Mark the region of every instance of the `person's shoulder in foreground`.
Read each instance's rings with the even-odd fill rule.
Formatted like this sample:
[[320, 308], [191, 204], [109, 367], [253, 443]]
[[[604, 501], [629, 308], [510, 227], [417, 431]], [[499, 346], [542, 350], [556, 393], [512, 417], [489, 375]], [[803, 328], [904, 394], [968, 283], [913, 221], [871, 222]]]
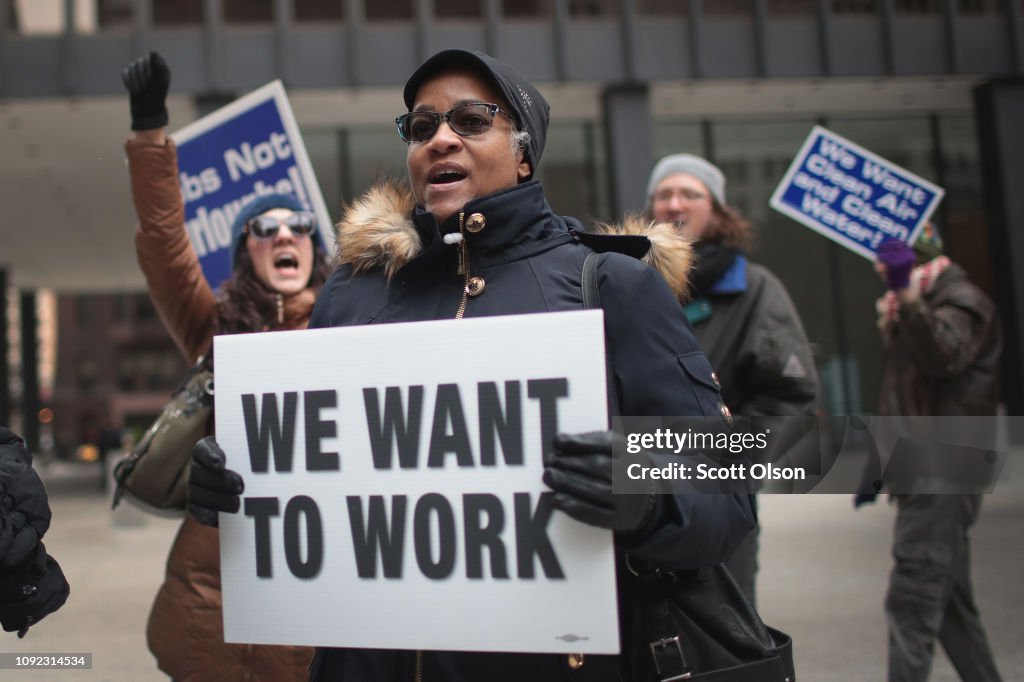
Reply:
[[69, 594], [69, 586], [58, 564], [46, 551], [41, 539], [49, 527], [51, 515], [44, 486], [31, 465], [31, 457], [22, 438], [5, 427], [0, 426], [0, 622], [6, 632], [18, 632], [22, 638], [29, 628], [64, 604]]

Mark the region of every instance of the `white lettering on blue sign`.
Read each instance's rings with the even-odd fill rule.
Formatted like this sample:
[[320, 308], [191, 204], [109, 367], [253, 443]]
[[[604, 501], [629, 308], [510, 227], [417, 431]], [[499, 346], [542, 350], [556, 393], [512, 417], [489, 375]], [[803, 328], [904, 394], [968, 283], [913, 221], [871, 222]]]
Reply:
[[944, 190], [905, 169], [822, 127], [815, 126], [770, 199], [770, 206], [864, 257], [874, 261], [879, 243], [890, 237], [909, 243], [915, 238], [944, 194]]

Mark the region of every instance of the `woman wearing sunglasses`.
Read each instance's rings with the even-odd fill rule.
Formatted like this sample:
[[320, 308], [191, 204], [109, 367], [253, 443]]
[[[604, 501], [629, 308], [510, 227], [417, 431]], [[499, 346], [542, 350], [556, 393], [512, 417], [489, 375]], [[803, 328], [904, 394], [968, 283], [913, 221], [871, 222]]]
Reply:
[[[278, 194], [260, 196], [244, 206], [234, 221], [231, 237], [232, 274], [216, 296], [205, 279], [185, 229], [175, 144], [164, 135], [168, 119], [165, 100], [171, 75], [161, 56], [152, 53], [131, 63], [122, 74], [130, 94], [133, 135], [125, 145], [137, 218], [136, 246], [139, 262], [147, 281], [150, 296], [170, 334], [190, 363], [212, 350], [211, 338], [217, 334], [299, 329], [306, 327], [317, 292], [328, 274], [323, 251], [315, 232], [316, 220], [294, 196]], [[160, 669], [177, 681], [306, 681], [312, 650], [307, 648], [227, 644], [223, 642], [218, 531], [186, 518], [171, 548], [164, 582], [157, 595], [149, 617], [146, 639]]]
[[[719, 424], [724, 410], [710, 367], [699, 347], [672, 290], [654, 269], [614, 249], [647, 251], [647, 239], [586, 235], [579, 220], [557, 216], [546, 201], [542, 185], [532, 179], [543, 152], [550, 111], [542, 95], [509, 66], [484, 54], [449, 49], [430, 58], [411, 77], [403, 90], [407, 112], [396, 119], [399, 134], [408, 146], [407, 167], [410, 186], [386, 184], [374, 188], [348, 210], [340, 228], [338, 266], [321, 292], [309, 326], [324, 327], [576, 310], [584, 308], [581, 289], [583, 262], [600, 242], [598, 279], [619, 406], [623, 415], [691, 415]], [[554, 492], [554, 506], [579, 522], [613, 530], [621, 556], [649, 566], [684, 569], [717, 564], [754, 524], [746, 494], [611, 494], [612, 434], [604, 432], [556, 435], [546, 455], [543, 479]], [[644, 654], [633, 659], [605, 656], [559, 655], [463, 653], [455, 640], [443, 652], [320, 648], [313, 662], [312, 681], [358, 680], [511, 681], [654, 679], [654, 663]], [[225, 455], [213, 439], [203, 439], [194, 449], [188, 513], [215, 525], [218, 511], [238, 512], [240, 475], [224, 467]], [[671, 280], [684, 289], [690, 246], [670, 236], [658, 256], [674, 273]], [[459, 358], [444, 354], [422, 362], [457, 363]], [[422, 619], [425, 628], [435, 616], [411, 611], [405, 617]], [[500, 614], [494, 614], [494, 622], [480, 625], [502, 628]], [[572, 348], [552, 348], [551, 353], [572, 353]], [[619, 611], [630, 614], [633, 606], [623, 603]]]

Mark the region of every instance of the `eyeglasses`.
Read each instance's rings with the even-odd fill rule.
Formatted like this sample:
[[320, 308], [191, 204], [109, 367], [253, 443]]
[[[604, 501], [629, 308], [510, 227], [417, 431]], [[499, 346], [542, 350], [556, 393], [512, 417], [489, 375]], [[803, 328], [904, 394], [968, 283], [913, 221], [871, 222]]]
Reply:
[[283, 218], [277, 218], [266, 215], [256, 216], [245, 223], [246, 233], [260, 239], [271, 239], [276, 237], [281, 225], [287, 226], [292, 233], [298, 236], [310, 235], [317, 227], [316, 217], [313, 213], [304, 211], [296, 211]]
[[708, 194], [696, 190], [688, 189], [665, 189], [658, 192], [654, 195], [654, 201], [659, 202], [666, 202], [677, 197], [689, 202], [696, 202], [708, 198]]
[[430, 140], [437, 131], [443, 121], [447, 121], [452, 130], [462, 137], [482, 134], [491, 128], [496, 114], [502, 114], [512, 122], [512, 117], [500, 109], [498, 105], [486, 103], [467, 103], [454, 108], [445, 113], [425, 111], [416, 111], [403, 114], [395, 119], [398, 132], [402, 140], [408, 143], [421, 143]]

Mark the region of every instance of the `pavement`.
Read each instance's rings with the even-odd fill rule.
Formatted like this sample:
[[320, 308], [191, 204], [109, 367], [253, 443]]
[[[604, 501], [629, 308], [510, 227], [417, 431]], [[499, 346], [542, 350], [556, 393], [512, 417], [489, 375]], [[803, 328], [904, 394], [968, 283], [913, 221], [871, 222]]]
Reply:
[[[890, 549], [894, 509], [883, 501], [854, 512], [849, 494], [824, 495], [761, 495], [760, 504], [762, 527], [758, 605], [765, 621], [790, 633], [794, 637], [798, 676], [802, 682], [879, 682], [885, 678], [886, 632], [883, 602], [891, 562]], [[32, 681], [166, 681], [147, 649], [144, 632], [150, 603], [162, 579], [166, 555], [179, 523], [123, 505], [111, 512], [108, 496], [99, 490], [99, 467], [95, 464], [54, 463], [41, 468], [55, 516], [45, 544], [61, 564], [72, 586], [67, 605], [31, 629], [24, 640], [3, 632], [0, 653], [92, 653], [92, 670], [2, 670], [0, 679]], [[977, 600], [1003, 680], [1024, 680], [1024, 622], [1018, 613], [1024, 600], [1024, 543], [1021, 532], [1024, 517], [1024, 458], [1018, 456], [1006, 467], [994, 493], [985, 498], [979, 521], [972, 532], [973, 580]], [[932, 681], [949, 682], [958, 679], [943, 653], [936, 654]]]

